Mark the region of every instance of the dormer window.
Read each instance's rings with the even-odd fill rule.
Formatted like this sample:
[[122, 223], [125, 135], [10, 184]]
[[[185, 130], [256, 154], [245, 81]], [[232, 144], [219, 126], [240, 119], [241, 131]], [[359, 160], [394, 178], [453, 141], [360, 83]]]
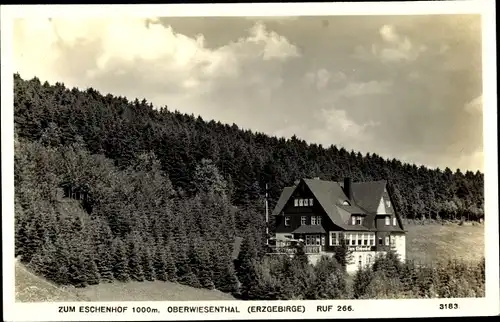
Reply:
[[362, 218], [364, 217], [360, 216], [357, 216], [353, 215], [351, 220], [351, 224], [354, 225], [361, 225], [362, 223]]
[[302, 198], [296, 198], [298, 199], [294, 199], [294, 206], [297, 207], [305, 207], [312, 206], [313, 204], [313, 199], [311, 198], [304, 199]]
[[393, 217], [393, 226], [396, 226], [397, 225], [397, 221], [396, 217]]
[[284, 225], [286, 226], [290, 226], [290, 216], [286, 216], [285, 218]]
[[385, 219], [385, 225], [388, 226], [390, 225], [390, 216], [386, 216]]
[[349, 201], [346, 200], [342, 202], [342, 205], [346, 206], [350, 206], [350, 205]]
[[390, 208], [391, 206], [391, 204], [389, 200], [385, 200], [385, 202], [386, 208]]

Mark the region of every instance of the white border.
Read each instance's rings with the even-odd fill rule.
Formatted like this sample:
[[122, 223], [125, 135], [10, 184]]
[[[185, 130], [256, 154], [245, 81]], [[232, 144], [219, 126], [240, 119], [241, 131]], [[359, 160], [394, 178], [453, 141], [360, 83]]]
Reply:
[[[2, 181], [3, 263], [12, 263], [14, 258], [13, 247], [13, 202], [14, 198], [13, 157], [13, 82], [11, 61], [12, 19], [20, 17], [91, 16], [119, 15], [149, 17], [158, 16], [255, 16], [378, 15], [468, 14], [481, 14], [483, 25], [483, 79], [485, 199], [485, 211], [486, 297], [477, 299], [394, 300], [320, 301], [243, 302], [239, 301], [161, 302], [130, 302], [92, 303], [100, 305], [128, 306], [128, 314], [100, 314], [58, 313], [59, 305], [87, 305], [91, 303], [14, 303], [14, 265], [3, 265], [4, 309], [4, 321], [35, 321], [111, 320], [180, 320], [263, 319], [345, 318], [421, 317], [498, 315], [500, 311], [499, 291], [498, 186], [498, 173], [496, 100], [495, 1], [478, 1], [412, 2], [346, 3], [249, 4], [159, 5], [54, 6], [48, 5], [38, 6], [1, 6], [1, 32], [2, 112]], [[238, 306], [240, 314], [180, 314], [166, 313], [166, 307], [188, 305], [200, 306], [209, 305]], [[253, 305], [275, 305], [279, 304], [304, 306], [306, 313], [248, 313], [248, 308]], [[155, 307], [164, 311], [160, 314], [132, 314], [131, 308], [138, 305]], [[460, 308], [456, 310], [439, 310], [439, 303], [458, 303]], [[316, 313], [316, 305], [333, 305], [334, 309], [328, 313]], [[352, 305], [355, 311], [339, 312], [334, 308], [338, 305]]]

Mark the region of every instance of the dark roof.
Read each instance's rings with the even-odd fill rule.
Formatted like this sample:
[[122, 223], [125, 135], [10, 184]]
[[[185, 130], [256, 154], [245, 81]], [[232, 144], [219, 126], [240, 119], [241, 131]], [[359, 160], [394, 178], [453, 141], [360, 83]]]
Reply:
[[320, 225], [302, 225], [297, 228], [297, 229], [292, 232], [295, 233], [302, 233], [306, 234], [319, 233], [326, 233], [325, 229]]
[[[349, 226], [349, 221], [351, 214], [361, 214], [366, 215], [363, 226], [356, 227], [357, 230], [368, 230], [375, 229], [375, 219], [378, 207], [387, 183], [385, 180], [351, 183], [353, 200], [349, 200], [343, 189], [343, 183], [316, 179], [303, 179], [303, 181], [315, 196], [317, 201], [321, 205], [332, 222], [341, 228], [346, 229], [352, 229], [355, 227]], [[283, 191], [279, 199], [273, 212], [273, 215], [278, 215], [282, 210], [298, 185], [298, 184], [291, 187], [286, 187]], [[350, 205], [343, 205], [342, 203], [348, 199]]]
[[273, 211], [272, 215], [275, 216], [279, 214], [292, 194], [295, 189], [296, 186], [292, 186], [294, 187], [285, 187]]

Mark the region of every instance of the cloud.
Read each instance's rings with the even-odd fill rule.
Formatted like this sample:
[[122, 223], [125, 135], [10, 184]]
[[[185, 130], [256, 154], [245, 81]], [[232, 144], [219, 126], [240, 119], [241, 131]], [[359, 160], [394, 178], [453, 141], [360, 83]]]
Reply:
[[358, 123], [347, 114], [346, 110], [333, 108], [328, 109], [321, 109], [320, 111], [316, 116], [318, 123], [324, 125], [316, 127], [311, 133], [311, 139], [328, 147], [333, 142], [338, 145], [356, 149], [365, 148], [371, 139], [369, 130], [379, 125], [379, 123], [372, 121], [364, 123]]
[[472, 114], [482, 113], [483, 103], [483, 99], [482, 95], [481, 95], [477, 97], [468, 102], [464, 105], [465, 110], [469, 113]]
[[313, 72], [309, 72], [304, 76], [304, 80], [308, 83], [313, 85], [319, 90], [327, 88], [330, 83], [338, 83], [346, 79], [346, 75], [342, 72], [339, 71], [334, 73], [333, 75], [327, 70], [324, 68], [322, 68]]
[[[171, 27], [160, 24], [157, 19], [121, 18], [106, 19], [24, 19], [15, 21], [14, 53], [15, 67], [23, 77], [30, 78], [34, 76], [51, 81], [59, 81], [63, 78], [68, 86], [88, 86], [104, 79], [135, 76], [139, 77], [134, 84], [113, 84], [103, 90], [124, 91], [120, 94], [129, 94], [127, 86], [135, 86], [145, 88], [152, 84], [156, 88], [164, 86], [165, 94], [185, 89], [202, 92], [212, 88], [214, 83], [222, 79], [234, 80], [247, 75], [253, 64], [274, 61], [283, 62], [290, 58], [300, 56], [298, 49], [285, 38], [272, 31], [268, 31], [263, 23], [257, 23], [248, 31], [248, 35], [219, 48], [209, 49], [205, 46], [205, 38], [201, 34], [193, 38], [175, 32]], [[256, 73], [250, 73], [255, 79]]]
[[388, 81], [379, 81], [374, 80], [366, 82], [352, 82], [348, 83], [345, 87], [335, 93], [337, 96], [350, 97], [369, 95], [384, 94], [390, 93], [392, 83]]
[[411, 62], [416, 60], [423, 52], [427, 51], [427, 47], [424, 45], [418, 45], [414, 43], [406, 36], [399, 34], [394, 26], [390, 25], [383, 25], [379, 30], [380, 41], [371, 44], [370, 50], [363, 46], [358, 46], [356, 49], [355, 56], [364, 60], [377, 59], [384, 63], [399, 62]]

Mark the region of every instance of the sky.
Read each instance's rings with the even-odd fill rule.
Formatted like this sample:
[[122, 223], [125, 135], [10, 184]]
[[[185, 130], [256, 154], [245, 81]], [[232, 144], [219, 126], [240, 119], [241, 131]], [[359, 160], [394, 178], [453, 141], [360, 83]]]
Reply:
[[407, 15], [403, 16], [329, 16], [249, 18], [245, 17], [218, 17], [108, 18], [62, 19], [32, 18], [15, 20], [13, 40], [14, 69], [27, 79], [37, 76], [41, 81], [62, 82], [67, 86], [83, 88], [92, 87], [100, 92], [147, 100], [157, 107], [166, 106], [170, 109], [201, 116], [205, 120], [216, 120], [272, 135], [290, 137], [295, 134], [299, 138], [328, 147], [332, 144], [363, 153], [376, 153], [380, 156], [431, 167], [483, 171], [481, 22], [479, 15]]

